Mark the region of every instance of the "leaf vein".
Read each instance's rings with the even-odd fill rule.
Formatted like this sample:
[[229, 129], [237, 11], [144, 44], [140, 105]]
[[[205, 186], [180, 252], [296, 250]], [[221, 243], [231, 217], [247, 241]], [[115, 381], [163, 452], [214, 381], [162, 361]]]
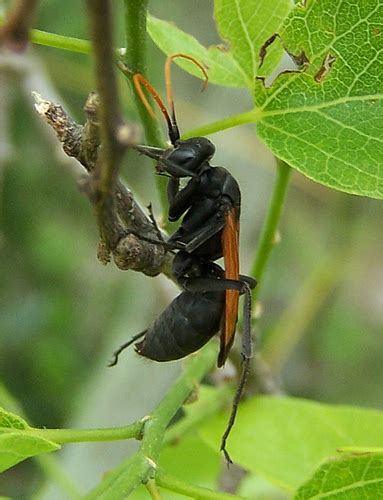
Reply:
[[252, 74], [254, 77], [255, 73], [255, 54], [253, 45], [248, 33], [246, 25], [243, 19], [243, 18], [239, 3], [239, 0], [235, 0], [235, 4], [238, 15], [238, 18], [240, 22], [243, 32], [248, 43], [249, 47], [252, 57]]
[[383, 138], [370, 135], [367, 134], [350, 125], [348, 125], [341, 121], [335, 118], [328, 115], [319, 109], [315, 111], [326, 119], [340, 126], [345, 129], [348, 129], [354, 132], [358, 135], [367, 139], [366, 145], [372, 139], [373, 139], [383, 144]]
[[[326, 168], [325, 173], [335, 181], [338, 183], [339, 179], [331, 175], [327, 168], [328, 161], [332, 158], [334, 158], [341, 163], [352, 169], [356, 171], [357, 175], [360, 174], [367, 175], [375, 180], [376, 188], [378, 190], [378, 184], [379, 180], [378, 176], [367, 172], [354, 164], [347, 161], [334, 155], [329, 155], [326, 151], [322, 149], [318, 146], [306, 140], [301, 137], [296, 136], [295, 134], [291, 134], [284, 130], [274, 125], [265, 122], [264, 125], [269, 127], [289, 137], [291, 137], [295, 140], [299, 141], [320, 152], [326, 159]], [[357, 185], [356, 180], [353, 185]]]

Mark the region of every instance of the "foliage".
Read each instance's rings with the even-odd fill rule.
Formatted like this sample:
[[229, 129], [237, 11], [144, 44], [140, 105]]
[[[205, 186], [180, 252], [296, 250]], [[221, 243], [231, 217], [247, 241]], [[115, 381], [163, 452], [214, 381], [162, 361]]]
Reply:
[[[373, 214], [377, 202], [361, 198], [383, 198], [382, 147], [380, 131], [383, 127], [382, 94], [383, 5], [382, 1], [312, 0], [294, 6], [289, 0], [214, 0], [214, 16], [221, 41], [208, 48], [189, 33], [151, 14], [148, 18], [148, 33], [164, 53], [188, 52], [208, 66], [210, 83], [233, 89], [245, 88], [252, 99], [252, 108], [185, 133], [185, 137], [216, 132], [244, 124], [256, 124], [258, 136], [279, 160], [279, 174], [256, 255], [251, 254], [257, 279], [262, 276], [270, 257], [285, 198], [289, 168], [283, 162], [311, 179], [334, 190], [361, 195], [353, 200], [301, 180], [303, 184], [326, 200], [336, 200], [326, 213], [314, 202], [308, 211], [288, 205], [295, 218], [283, 244], [286, 254], [278, 250], [260, 291], [269, 311], [256, 325], [269, 334], [264, 343], [266, 359], [276, 373], [310, 328], [315, 330], [316, 338], [307, 334], [306, 357], [297, 357], [297, 366], [283, 373], [293, 393], [313, 399], [374, 405], [380, 392], [379, 371], [383, 354], [373, 312], [371, 303], [359, 314], [349, 295], [334, 313], [329, 298], [347, 273], [344, 269], [355, 233], [364, 242], [358, 248], [363, 262], [375, 259], [370, 243], [382, 218]], [[90, 215], [77, 216], [76, 210], [86, 210], [70, 190], [66, 174], [61, 178], [49, 168], [39, 173], [40, 165], [53, 162], [51, 151], [43, 157], [40, 139], [29, 135], [31, 117], [24, 117], [16, 127], [23, 156], [17, 170], [6, 174], [4, 234], [17, 274], [4, 268], [4, 282], [10, 284], [6, 303], [7, 315], [2, 324], [8, 344], [1, 375], [42, 428], [48, 420], [57, 426], [68, 420], [71, 399], [87, 400], [84, 395], [76, 396], [80, 380], [90, 384], [98, 358], [104, 362], [101, 339], [114, 328], [112, 318], [128, 309], [130, 321], [135, 326], [138, 308], [148, 303], [148, 292], [140, 291], [134, 299], [119, 292], [126, 282], [88, 265]], [[119, 461], [108, 464], [110, 471], [103, 479], [93, 476], [87, 498], [155, 497], [157, 487], [169, 490], [165, 498], [230, 498], [217, 490], [217, 480], [222, 474], [218, 443], [226, 422], [232, 387], [216, 388], [201, 385], [196, 403], [184, 406], [179, 421], [166, 428], [192, 389], [210, 370], [217, 352], [214, 343], [188, 362], [184, 370], [147, 419], [134, 417], [134, 424], [118, 428], [55, 431], [32, 426], [13, 412], [13, 402], [2, 393], [0, 420], [0, 467], [3, 471], [31, 457], [58, 450], [65, 443], [143, 438], [140, 451], [128, 457], [124, 449]], [[317, 402], [296, 397], [251, 396], [242, 405], [229, 447], [234, 459], [248, 474], [236, 492], [249, 498], [258, 497], [267, 484], [269, 498], [374, 498], [383, 496], [382, 442], [383, 414], [377, 410]], [[43, 49], [40, 53], [74, 106], [80, 109], [82, 94], [90, 89], [89, 70], [77, 59], [69, 59], [73, 72], [66, 71], [67, 60], [61, 55], [50, 56]], [[85, 40], [34, 30], [31, 41], [74, 52], [89, 53], [89, 44]], [[52, 19], [50, 29], [85, 37], [83, 16], [76, 16], [77, 31], [71, 33], [59, 15], [50, 16], [49, 5], [40, 18]], [[335, 234], [341, 238], [327, 259], [326, 246], [333, 237], [320, 226], [326, 218], [334, 217]], [[57, 471], [53, 456], [49, 466], [39, 462], [46, 475], [59, 482], [65, 492], [71, 488]], [[24, 316], [13, 319], [12, 310], [21, 307], [17, 299], [30, 288], [30, 310], [23, 307]], [[140, 193], [151, 180], [138, 168], [131, 183]], [[41, 206], [42, 197], [53, 203], [56, 197], [61, 201], [52, 221], [52, 209]], [[295, 66], [290, 72], [280, 70], [279, 58], [293, 59]], [[22, 358], [14, 357], [13, 337], [26, 348]], [[300, 294], [294, 295], [300, 277], [313, 269]], [[340, 371], [350, 382], [349, 394], [343, 395]], [[200, 78], [200, 72], [183, 60], [182, 68]], [[312, 358], [321, 355], [323, 367], [310, 369]], [[256, 189], [253, 170], [246, 180], [252, 190]], [[38, 401], [29, 402], [31, 390], [37, 387]], [[23, 202], [33, 191], [37, 192], [34, 204]], [[92, 301], [95, 305], [85, 321], [82, 315]], [[288, 314], [279, 314], [282, 293]], [[276, 31], [280, 35], [266, 48], [264, 44]], [[188, 6], [171, 5], [183, 15]], [[44, 291], [39, 281], [50, 281], [50, 288]], [[16, 358], [20, 367], [18, 375], [12, 375]], [[159, 68], [160, 57], [152, 57], [154, 69]], [[102, 396], [94, 381], [99, 407]], [[49, 331], [47, 317], [52, 317], [54, 327]], [[121, 15], [115, 31], [123, 30]], [[285, 270], [290, 258], [294, 271]], [[251, 226], [251, 217], [247, 216], [243, 224]], [[138, 307], [134, 304], [141, 294], [143, 299]], [[73, 1], [66, 9], [79, 7]], [[17, 220], [17, 230], [9, 221]], [[76, 340], [76, 330], [84, 334]]]
[[364, 497], [367, 498], [376, 498], [381, 495], [382, 469], [382, 454], [366, 454], [362, 456], [352, 455], [326, 461], [315, 473], [312, 478], [299, 489], [295, 497], [297, 500], [317, 497], [321, 495], [331, 498], [343, 499]]
[[54, 451], [60, 448], [58, 444], [40, 437], [27, 435], [24, 431], [29, 428], [25, 421], [18, 416], [4, 410], [0, 409], [0, 472], [4, 471], [29, 457], [43, 453]]
[[[381, 23], [383, 7], [379, 0], [370, 0], [361, 4], [335, 0], [305, 2], [305, 6], [297, 5], [280, 25], [287, 13], [289, 2], [263, 3], [254, 0], [246, 2], [215, 1], [215, 13], [218, 27], [224, 39], [231, 43], [228, 52], [218, 48], [204, 49], [180, 31], [163, 22], [152, 19], [149, 25], [151, 36], [167, 54], [184, 50], [186, 43], [193, 46], [193, 53], [212, 68], [212, 82], [229, 86], [247, 86], [254, 96], [256, 106], [246, 121], [256, 122], [259, 135], [276, 155], [309, 177], [332, 188], [352, 193], [379, 198], [383, 198], [383, 181], [380, 170], [380, 163], [383, 153], [380, 131], [382, 126], [382, 66], [378, 56], [382, 52]], [[279, 75], [268, 87], [263, 79], [259, 79], [260, 51], [263, 44], [275, 32], [279, 33], [285, 51], [300, 61], [299, 68]], [[275, 51], [265, 59], [272, 68], [281, 52]], [[258, 9], [262, 11], [263, 15], [257, 15]]]

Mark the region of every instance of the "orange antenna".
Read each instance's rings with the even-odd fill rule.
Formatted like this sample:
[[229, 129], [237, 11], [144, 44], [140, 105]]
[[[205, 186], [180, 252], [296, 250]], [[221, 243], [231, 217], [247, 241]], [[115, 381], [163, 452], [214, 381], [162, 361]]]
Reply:
[[176, 121], [174, 101], [173, 100], [171, 78], [171, 64], [173, 60], [177, 58], [181, 58], [186, 59], [191, 61], [200, 69], [204, 76], [205, 81], [202, 90], [205, 90], [208, 82], [208, 76], [207, 72], [205, 68], [197, 59], [190, 55], [182, 53], [175, 53], [175, 54], [168, 56], [165, 63], [165, 78], [167, 99], [168, 105], [170, 109], [171, 113], [173, 126], [177, 125]]
[[142, 86], [150, 93], [156, 102], [162, 113], [167, 123], [168, 128], [168, 132], [171, 143], [174, 145], [176, 141], [180, 138], [180, 136], [177, 124], [171, 120], [168, 112], [159, 95], [152, 85], [145, 78], [142, 74], [138, 73], [133, 76], [133, 81], [138, 94], [145, 107], [150, 115], [155, 119], [155, 114], [143, 91]]
[[165, 118], [169, 128], [172, 124], [168, 112], [159, 95], [152, 85], [148, 82], [142, 74], [138, 73], [133, 76], [133, 81], [138, 94], [141, 100], [151, 117], [155, 119], [156, 117], [154, 112], [142, 89], [143, 85], [147, 90], [153, 97]]

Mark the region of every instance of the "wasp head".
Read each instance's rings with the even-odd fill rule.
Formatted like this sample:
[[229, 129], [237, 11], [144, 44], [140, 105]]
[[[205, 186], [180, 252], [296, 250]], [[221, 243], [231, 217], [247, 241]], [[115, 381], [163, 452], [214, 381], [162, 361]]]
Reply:
[[185, 140], [178, 139], [175, 143], [174, 147], [165, 151], [163, 155], [159, 160], [158, 165], [158, 171], [167, 173], [176, 178], [189, 177], [198, 177], [205, 169], [209, 167], [209, 161], [213, 156], [215, 152], [215, 147], [211, 141], [203, 137], [196, 137]]

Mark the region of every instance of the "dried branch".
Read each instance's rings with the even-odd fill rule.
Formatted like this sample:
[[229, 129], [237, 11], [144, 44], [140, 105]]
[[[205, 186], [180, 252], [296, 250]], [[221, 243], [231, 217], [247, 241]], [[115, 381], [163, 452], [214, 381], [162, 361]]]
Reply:
[[5, 22], [0, 31], [0, 43], [7, 47], [10, 50], [17, 52], [21, 52], [25, 50], [29, 41], [29, 32], [31, 28], [34, 17], [34, 15], [37, 5], [37, 0], [17, 0], [16, 5], [7, 14]]
[[102, 148], [100, 162], [96, 168], [98, 178], [98, 189], [101, 197], [108, 197], [113, 190], [118, 176], [118, 165], [126, 148], [133, 143], [122, 117], [121, 112], [114, 66], [114, 54], [112, 36], [111, 4], [109, 0], [87, 0], [92, 44], [95, 61], [95, 67], [97, 90], [100, 101], [98, 111]]
[[87, 0], [95, 65], [97, 88], [98, 92], [89, 96], [85, 106], [87, 120], [84, 126], [75, 123], [59, 105], [46, 101], [35, 95], [37, 110], [53, 128], [66, 153], [76, 158], [90, 174], [81, 180], [80, 189], [87, 195], [95, 210], [101, 239], [98, 255], [103, 264], [109, 262], [111, 252], [117, 266], [121, 269], [133, 269], [152, 276], [164, 271], [169, 276], [171, 259], [161, 245], [154, 245], [140, 239], [138, 235], [157, 239], [157, 229], [137, 205], [131, 192], [118, 181], [119, 166], [126, 148], [136, 144], [136, 128], [126, 123], [122, 117], [114, 68], [114, 54], [112, 37], [111, 2], [103, 0]]
[[[140, 235], [153, 238], [157, 237], [156, 229], [150, 220], [136, 202], [132, 193], [118, 180], [114, 191], [115, 209], [113, 218], [124, 231], [114, 248], [110, 248], [115, 264], [122, 270], [132, 269], [153, 277], [162, 272], [171, 278], [171, 264], [172, 256], [164, 251], [163, 247], [149, 243], [136, 236]], [[76, 159], [90, 174], [94, 173], [97, 164], [100, 147], [100, 133], [97, 118], [98, 97], [93, 93], [89, 96], [85, 105], [86, 121], [85, 125], [77, 124], [65, 111], [61, 105], [42, 99], [38, 94], [34, 92], [35, 107], [40, 116], [53, 128], [67, 155]], [[102, 245], [99, 250], [99, 257], [102, 262], [108, 263], [109, 249]], [[82, 186], [86, 191], [89, 186], [89, 176], [80, 182]], [[130, 126], [131, 136], [137, 135], [135, 127]], [[130, 234], [131, 230], [135, 234]]]
[[94, 170], [88, 181], [83, 183], [82, 189], [89, 197], [95, 209], [102, 241], [107, 251], [115, 248], [124, 234], [124, 228], [116, 216], [115, 202], [115, 187], [118, 176], [119, 164], [127, 147], [134, 144], [134, 140], [128, 126], [124, 123], [121, 113], [116, 80], [113, 63], [112, 23], [110, 2], [102, 0], [87, 0], [93, 50], [95, 59], [95, 67], [97, 90], [100, 101], [96, 111], [99, 122], [101, 141], [101, 147]]

